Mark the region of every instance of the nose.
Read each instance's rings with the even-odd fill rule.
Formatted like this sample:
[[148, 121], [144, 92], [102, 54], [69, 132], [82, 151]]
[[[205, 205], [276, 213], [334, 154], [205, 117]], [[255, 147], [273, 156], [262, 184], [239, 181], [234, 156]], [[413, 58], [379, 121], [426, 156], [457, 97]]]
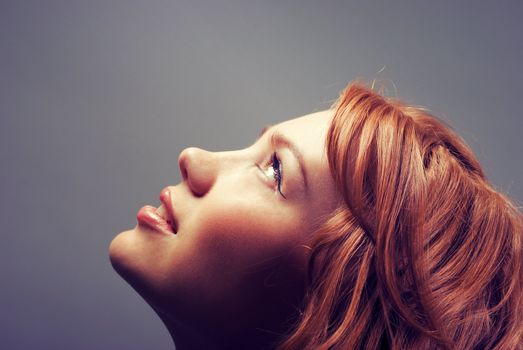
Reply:
[[195, 147], [191, 147], [183, 150], [180, 154], [178, 160], [180, 170], [184, 181], [186, 181], [194, 195], [200, 197], [205, 195], [213, 186], [215, 182], [217, 173], [217, 163], [216, 158], [213, 153]]

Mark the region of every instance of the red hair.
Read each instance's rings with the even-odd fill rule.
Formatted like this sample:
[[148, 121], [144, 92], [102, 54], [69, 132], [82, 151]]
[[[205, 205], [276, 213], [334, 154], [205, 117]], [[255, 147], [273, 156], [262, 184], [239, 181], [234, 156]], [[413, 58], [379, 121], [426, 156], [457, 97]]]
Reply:
[[361, 83], [355, 82], [348, 85], [334, 106], [335, 113], [327, 137], [326, 146], [330, 169], [344, 202], [313, 236], [307, 292], [301, 312], [291, 331], [279, 345], [278, 350], [320, 349], [523, 349], [523, 253], [522, 249], [523, 215], [509, 197], [494, 190], [469, 147], [448, 125], [426, 111], [383, 96]]

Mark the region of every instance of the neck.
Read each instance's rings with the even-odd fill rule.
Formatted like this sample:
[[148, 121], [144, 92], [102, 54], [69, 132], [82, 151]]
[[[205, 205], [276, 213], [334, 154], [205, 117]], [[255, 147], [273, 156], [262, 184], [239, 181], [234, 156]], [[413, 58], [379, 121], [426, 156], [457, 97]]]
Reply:
[[250, 332], [243, 334], [239, 332], [232, 335], [224, 336], [213, 334], [213, 332], [197, 329], [186, 325], [176, 320], [161, 315], [160, 317], [168, 330], [173, 340], [176, 350], [224, 350], [249, 349], [254, 350], [271, 348], [270, 344], [273, 344], [275, 340], [274, 335], [269, 333]]
[[223, 348], [217, 342], [212, 340], [208, 336], [197, 331], [178, 322], [174, 321], [163, 321], [170, 334], [177, 350], [197, 350], [202, 349], [217, 350]]

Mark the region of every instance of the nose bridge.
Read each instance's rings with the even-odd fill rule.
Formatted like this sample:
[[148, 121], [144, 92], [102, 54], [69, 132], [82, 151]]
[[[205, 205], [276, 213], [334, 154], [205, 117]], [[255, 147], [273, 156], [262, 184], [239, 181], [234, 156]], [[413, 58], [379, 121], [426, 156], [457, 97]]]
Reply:
[[222, 170], [231, 166], [232, 157], [227, 155], [235, 152], [212, 152], [196, 147], [190, 147], [183, 150], [180, 154], [178, 160], [180, 170], [184, 181], [186, 181], [193, 193], [197, 196], [204, 196], [213, 186]]

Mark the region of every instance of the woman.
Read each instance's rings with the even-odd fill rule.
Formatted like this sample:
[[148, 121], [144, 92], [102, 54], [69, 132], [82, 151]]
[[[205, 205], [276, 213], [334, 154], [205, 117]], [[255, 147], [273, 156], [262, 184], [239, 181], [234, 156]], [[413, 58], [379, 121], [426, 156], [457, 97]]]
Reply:
[[522, 349], [523, 326], [522, 255], [523, 215], [508, 197], [493, 190], [471, 150], [448, 126], [425, 111], [382, 96], [357, 81], [346, 88], [332, 109], [287, 121], [264, 130], [256, 142], [243, 150], [214, 153], [195, 148], [185, 149], [178, 158], [183, 181], [176, 186], [167, 186], [160, 192], [161, 207], [144, 206], [137, 214], [138, 224], [133, 230], [122, 232], [111, 242], [110, 255], [114, 268], [155, 309], [173, 337], [177, 349]]

